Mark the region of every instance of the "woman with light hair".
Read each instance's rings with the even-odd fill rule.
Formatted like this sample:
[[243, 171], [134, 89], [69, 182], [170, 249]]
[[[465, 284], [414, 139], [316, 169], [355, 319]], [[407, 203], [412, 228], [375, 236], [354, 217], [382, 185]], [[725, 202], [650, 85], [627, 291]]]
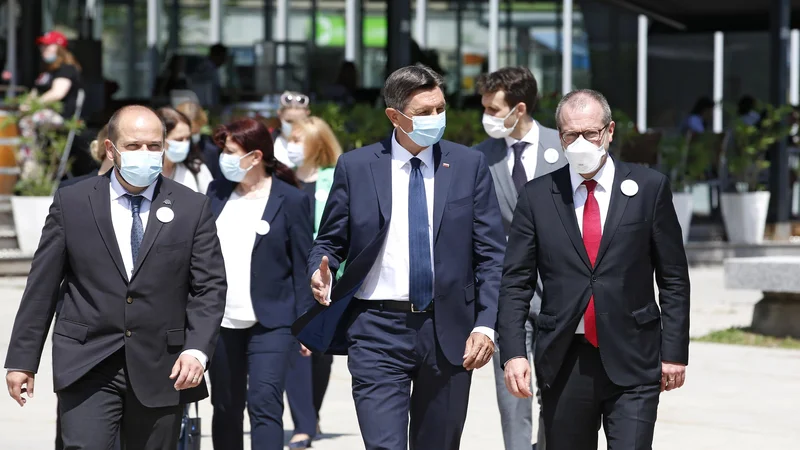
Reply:
[[183, 114], [191, 120], [191, 137], [192, 145], [200, 150], [203, 156], [205, 163], [215, 180], [224, 178], [220, 170], [218, 161], [221, 151], [214, 142], [213, 138], [209, 135], [203, 133], [203, 129], [208, 126], [209, 122], [206, 112], [200, 104], [191, 101], [179, 104], [175, 109]]
[[[327, 198], [333, 182], [333, 176], [336, 163], [342, 152], [341, 147], [330, 127], [324, 120], [313, 116], [294, 121], [287, 143], [287, 157], [296, 168], [296, 174], [301, 187], [312, 200], [310, 213], [314, 226], [314, 238], [317, 233]], [[302, 351], [294, 356], [287, 378], [286, 389], [289, 405], [295, 429], [289, 445], [289, 449], [304, 449], [310, 447], [313, 439], [320, 433], [319, 424], [319, 413], [330, 376], [333, 359], [331, 355], [313, 354], [302, 346]]]

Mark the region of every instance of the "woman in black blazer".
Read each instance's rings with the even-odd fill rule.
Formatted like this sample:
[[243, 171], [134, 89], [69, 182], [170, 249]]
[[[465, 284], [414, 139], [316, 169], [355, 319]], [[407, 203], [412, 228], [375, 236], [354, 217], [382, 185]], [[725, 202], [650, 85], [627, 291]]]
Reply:
[[228, 286], [226, 308], [215, 356], [210, 365], [211, 399], [214, 410], [212, 425], [212, 441], [216, 450], [243, 450], [243, 413], [246, 403], [250, 419], [252, 448], [281, 450], [283, 446], [283, 401], [286, 373], [292, 354], [300, 350], [289, 328], [297, 317], [314, 303], [305, 271], [306, 259], [312, 243], [313, 225], [309, 215], [310, 199], [298, 187], [293, 172], [274, 158], [272, 140], [266, 127], [256, 120], [242, 119], [220, 128], [215, 135], [216, 144], [223, 150], [218, 163], [226, 180], [216, 180], [209, 186], [208, 195], [211, 199], [225, 263]]

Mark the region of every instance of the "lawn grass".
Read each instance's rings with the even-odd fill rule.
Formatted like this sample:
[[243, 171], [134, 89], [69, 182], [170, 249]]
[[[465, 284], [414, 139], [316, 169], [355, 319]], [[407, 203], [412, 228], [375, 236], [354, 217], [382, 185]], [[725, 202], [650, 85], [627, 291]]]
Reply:
[[742, 345], [764, 347], [774, 348], [793, 349], [800, 350], [800, 340], [794, 338], [788, 337], [783, 338], [763, 335], [754, 332], [748, 327], [733, 327], [725, 330], [715, 331], [701, 337], [692, 339], [695, 341], [702, 342], [708, 342], [724, 344]]

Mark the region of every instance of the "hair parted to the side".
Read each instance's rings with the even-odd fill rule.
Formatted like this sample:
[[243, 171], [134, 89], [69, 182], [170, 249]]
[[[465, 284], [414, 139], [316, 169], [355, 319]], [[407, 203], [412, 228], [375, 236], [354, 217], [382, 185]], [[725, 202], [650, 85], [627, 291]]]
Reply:
[[595, 102], [600, 105], [603, 112], [602, 122], [607, 126], [612, 120], [612, 114], [610, 106], [604, 95], [597, 91], [590, 89], [578, 89], [570, 92], [561, 99], [556, 109], [555, 117], [557, 128], [561, 131], [561, 119], [562, 111], [565, 106], [570, 108], [583, 109], [591, 102]]
[[509, 108], [513, 108], [520, 103], [525, 103], [528, 115], [532, 114], [538, 102], [538, 85], [534, 76], [527, 67], [505, 67], [491, 73], [481, 75], [477, 81], [478, 92], [482, 95], [495, 93], [502, 90], [505, 94], [505, 99]]
[[214, 141], [219, 148], [224, 148], [226, 143], [229, 138], [248, 153], [259, 149], [263, 155], [262, 161], [267, 174], [272, 175], [289, 184], [297, 187], [299, 184], [294, 171], [279, 161], [274, 156], [274, 144], [270, 133], [264, 124], [257, 120], [250, 118], [243, 118], [217, 128], [214, 134]]
[[393, 72], [386, 80], [383, 94], [386, 107], [395, 109], [402, 112], [408, 105], [413, 93], [419, 90], [429, 90], [437, 88], [444, 90], [444, 81], [442, 77], [429, 67], [422, 64], [415, 64], [417, 65], [403, 67]]

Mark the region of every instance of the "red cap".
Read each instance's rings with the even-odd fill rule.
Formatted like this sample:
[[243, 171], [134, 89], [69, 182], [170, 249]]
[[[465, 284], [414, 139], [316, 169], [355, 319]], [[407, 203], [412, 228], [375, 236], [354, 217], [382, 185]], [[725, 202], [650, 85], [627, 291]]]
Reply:
[[54, 44], [58, 45], [62, 47], [66, 47], [68, 42], [66, 37], [61, 33], [57, 31], [51, 31], [46, 33], [42, 36], [37, 39], [37, 45], [49, 45]]

